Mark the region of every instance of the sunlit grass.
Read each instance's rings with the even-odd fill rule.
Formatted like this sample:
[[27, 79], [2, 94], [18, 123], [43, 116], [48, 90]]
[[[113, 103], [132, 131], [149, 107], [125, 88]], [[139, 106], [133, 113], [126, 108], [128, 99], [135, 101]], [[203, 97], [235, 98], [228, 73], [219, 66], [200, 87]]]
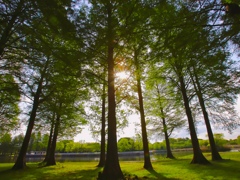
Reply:
[[[142, 179], [166, 179], [199, 180], [206, 179], [223, 180], [227, 179], [236, 180], [240, 179], [239, 167], [240, 161], [240, 152], [226, 152], [220, 154], [224, 159], [223, 161], [213, 162], [209, 165], [202, 165], [190, 164], [193, 155], [188, 155], [176, 156], [176, 160], [168, 159], [162, 157], [156, 161], [153, 161], [152, 163], [154, 170], [149, 171], [143, 168], [143, 162], [135, 162], [137, 161], [129, 162], [121, 161], [120, 164], [122, 171], [126, 174], [132, 177], [136, 176]], [[97, 176], [99, 171], [102, 171], [102, 168], [96, 168], [97, 162], [66, 162], [62, 163], [58, 163], [56, 166], [44, 167], [39, 167], [37, 163], [29, 163], [27, 169], [19, 171], [13, 171], [9, 170], [14, 165], [11, 163], [0, 163], [0, 179], [3, 180], [7, 179], [12, 180], [47, 180], [74, 179], [91, 180], [95, 180]], [[211, 157], [209, 153], [204, 154], [210, 161]]]

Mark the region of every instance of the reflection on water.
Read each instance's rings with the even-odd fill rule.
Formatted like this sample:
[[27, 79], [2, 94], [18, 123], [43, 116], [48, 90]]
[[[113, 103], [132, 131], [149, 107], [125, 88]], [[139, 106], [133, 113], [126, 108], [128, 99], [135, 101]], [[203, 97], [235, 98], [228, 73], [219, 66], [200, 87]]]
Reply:
[[[100, 154], [99, 152], [97, 153], [56, 153], [55, 155], [56, 161], [60, 162], [69, 161], [74, 162], [93, 161], [99, 161]], [[142, 161], [144, 160], [144, 156], [143, 151], [132, 151], [130, 152], [120, 152], [119, 155], [119, 160], [122, 161]], [[44, 160], [45, 156], [46, 155], [40, 154], [27, 154], [26, 157], [26, 161], [29, 162], [40, 162]], [[166, 151], [162, 150], [158, 150], [160, 151], [150, 151], [150, 156], [152, 161], [158, 160], [163, 158], [166, 157]], [[15, 162], [17, 155], [15, 155], [10, 156], [0, 156], [0, 163], [13, 162]], [[190, 154], [191, 152], [192, 151], [188, 152], [174, 152], [174, 154], [185, 153]]]

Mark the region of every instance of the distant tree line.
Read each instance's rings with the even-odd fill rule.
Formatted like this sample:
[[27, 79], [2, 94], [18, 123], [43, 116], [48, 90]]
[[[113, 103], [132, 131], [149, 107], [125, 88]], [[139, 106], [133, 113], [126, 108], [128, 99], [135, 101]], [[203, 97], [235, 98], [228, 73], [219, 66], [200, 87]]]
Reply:
[[[70, 153], [93, 152], [100, 152], [100, 143], [96, 142], [86, 142], [82, 141], [78, 142], [74, 142], [74, 140], [58, 140], [56, 147], [56, 153]], [[22, 142], [24, 137], [23, 134], [18, 135], [13, 138], [11, 134], [7, 133], [0, 138], [0, 155], [9, 155], [9, 154], [13, 155], [18, 153]], [[39, 132], [33, 133], [31, 138], [30, 143], [28, 150], [28, 153], [42, 152], [46, 152], [47, 148], [48, 140], [48, 134], [43, 134], [43, 135]], [[118, 152], [133, 151], [143, 151], [143, 145], [141, 140], [136, 138], [124, 137], [118, 140]], [[240, 145], [240, 135], [235, 139], [229, 139], [231, 140], [224, 139], [224, 134], [214, 134], [216, 144], [220, 151], [226, 149], [231, 145]], [[192, 148], [191, 139], [187, 138], [169, 138], [172, 149], [177, 149]], [[162, 142], [149, 143], [149, 150], [166, 150], [166, 143], [164, 139]], [[199, 138], [199, 142], [201, 149], [209, 151], [210, 145], [208, 140], [200, 139]]]

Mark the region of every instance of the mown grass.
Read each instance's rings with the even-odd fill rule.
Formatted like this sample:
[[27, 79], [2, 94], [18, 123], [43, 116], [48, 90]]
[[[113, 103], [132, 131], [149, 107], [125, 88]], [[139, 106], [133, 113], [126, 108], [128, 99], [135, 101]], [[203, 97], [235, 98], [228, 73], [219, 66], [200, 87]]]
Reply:
[[[131, 162], [121, 161], [120, 164], [121, 168], [124, 173], [133, 177], [137, 176], [140, 179], [147, 179], [152, 180], [156, 179], [183, 180], [224, 180], [228, 179], [235, 180], [240, 180], [240, 173], [239, 169], [240, 161], [240, 152], [225, 152], [220, 154], [224, 160], [216, 162], [211, 161], [211, 165], [202, 165], [190, 164], [193, 155], [185, 155], [177, 156], [176, 160], [167, 159], [162, 157], [156, 161], [152, 162], [154, 170], [148, 171], [143, 168], [143, 162]], [[18, 171], [14, 171], [10, 170], [13, 165], [12, 163], [0, 163], [0, 180], [54, 180], [69, 179], [96, 180], [99, 171], [102, 171], [102, 168], [96, 168], [97, 162], [65, 162], [63, 163], [59, 163], [55, 166], [45, 167], [39, 167], [37, 163], [29, 163], [27, 169], [22, 170]], [[208, 153], [203, 154], [210, 160], [212, 156]]]

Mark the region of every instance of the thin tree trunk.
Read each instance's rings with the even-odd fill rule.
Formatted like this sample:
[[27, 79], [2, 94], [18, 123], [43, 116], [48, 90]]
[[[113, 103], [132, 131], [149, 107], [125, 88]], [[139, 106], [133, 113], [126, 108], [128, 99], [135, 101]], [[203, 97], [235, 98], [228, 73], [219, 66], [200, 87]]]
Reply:
[[105, 150], [105, 135], [106, 137], [105, 128], [106, 117], [105, 116], [106, 110], [105, 106], [106, 102], [106, 91], [105, 93], [106, 85], [105, 77], [106, 71], [104, 67], [104, 79], [103, 86], [102, 103], [102, 116], [101, 120], [102, 125], [101, 130], [101, 144], [100, 159], [99, 164], [96, 166], [100, 167], [104, 167], [105, 163], [105, 157], [106, 159]]
[[193, 164], [209, 164], [209, 161], [204, 157], [200, 148], [196, 132], [194, 122], [192, 115], [192, 113], [189, 105], [189, 101], [188, 99], [186, 90], [185, 85], [184, 79], [180, 74], [179, 79], [181, 90], [182, 96], [183, 98], [185, 109], [188, 120], [190, 133], [192, 145], [193, 147], [193, 158], [191, 162]]
[[51, 127], [49, 135], [48, 143], [46, 153], [46, 155], [42, 163], [46, 163], [48, 161], [50, 154], [51, 147], [53, 135], [54, 123], [55, 118], [55, 114], [54, 112], [51, 124]]
[[[195, 86], [195, 82], [193, 80], [195, 90], [198, 97], [199, 102], [201, 107], [205, 122], [207, 131], [210, 144], [211, 149], [212, 159], [213, 161], [222, 160], [222, 158], [219, 153], [216, 146], [215, 142], [214, 137], [210, 123], [210, 122], [207, 111], [205, 105], [202, 93], [201, 86], [199, 82], [197, 74], [195, 72], [195, 67], [194, 70], [194, 74], [196, 82], [196, 84]], [[197, 85], [197, 88], [196, 86]]]
[[162, 122], [163, 126], [164, 134], [166, 144], [167, 154], [166, 158], [175, 159], [175, 158], [172, 153], [170, 145], [169, 137], [167, 127], [165, 118], [165, 114], [163, 108], [161, 100], [161, 96], [160, 91], [158, 87], [158, 86], [156, 87], [157, 91], [159, 100], [160, 109], [162, 118]]
[[150, 158], [150, 156], [148, 142], [146, 126], [144, 110], [143, 103], [142, 91], [141, 88], [140, 82], [139, 80], [137, 81], [139, 101], [140, 110], [141, 122], [142, 134], [142, 138], [144, 154], [144, 168], [147, 169], [153, 169]]
[[[171, 150], [169, 138], [167, 128], [166, 122], [164, 117], [163, 115], [162, 119], [164, 131], [164, 133], [166, 144], [167, 154], [166, 158], [175, 159], [175, 157], [173, 155]], [[162, 107], [161, 109], [161, 113], [164, 114]]]
[[137, 82], [138, 96], [140, 112], [141, 121], [142, 137], [143, 146], [144, 154], [144, 168], [147, 169], [153, 169], [150, 158], [149, 148], [148, 143], [147, 133], [146, 126], [145, 115], [144, 111], [143, 98], [142, 93], [141, 80], [140, 69], [138, 61], [138, 57], [136, 50], [135, 50], [134, 54], [134, 58], [136, 69], [136, 76]]
[[123, 174], [121, 170], [118, 157], [117, 141], [117, 137], [116, 116], [116, 102], [115, 97], [114, 70], [114, 60], [113, 56], [114, 48], [114, 41], [112, 15], [112, 6], [111, 2], [108, 2], [107, 7], [108, 15], [107, 19], [108, 23], [108, 56], [107, 60], [108, 64], [108, 131], [107, 148], [107, 152], [106, 161], [102, 174], [99, 174], [99, 178], [97, 179], [108, 180], [112, 180], [123, 179]]
[[214, 138], [210, 123], [208, 116], [208, 114], [205, 107], [204, 101], [202, 97], [199, 97], [199, 100], [200, 104], [203, 114], [206, 126], [207, 132], [208, 132], [208, 136], [210, 144], [212, 157], [212, 160], [216, 161], [217, 160], [222, 160], [222, 159], [217, 149]]
[[[48, 158], [46, 164], [46, 166], [49, 166], [56, 165], [55, 156], [56, 145], [58, 133], [60, 124], [60, 115], [61, 114], [57, 113], [56, 121], [55, 123], [53, 136], [52, 141], [50, 148], [50, 150]], [[60, 103], [59, 109], [61, 109], [62, 103]]]

